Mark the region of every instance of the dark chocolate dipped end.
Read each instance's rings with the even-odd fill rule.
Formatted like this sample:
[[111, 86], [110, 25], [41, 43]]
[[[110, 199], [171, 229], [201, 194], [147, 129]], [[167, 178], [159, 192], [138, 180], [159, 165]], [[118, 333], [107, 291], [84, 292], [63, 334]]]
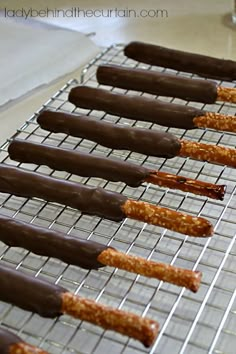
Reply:
[[[0, 215], [0, 241], [12, 247], [21, 247], [40, 255], [58, 258], [68, 263], [89, 269], [95, 269], [107, 265], [123, 269], [127, 271], [162, 280], [169, 281], [178, 285], [182, 285], [186, 286], [186, 280], [189, 282], [187, 287], [193, 290], [192, 285], [192, 279], [195, 284], [195, 273], [193, 272], [184, 270], [179, 272], [178, 268], [168, 266], [161, 263], [151, 262], [143, 258], [128, 255], [124, 253], [120, 252], [113, 248], [95, 242], [82, 240], [59, 233], [54, 231], [17, 221], [17, 220]], [[185, 281], [181, 282], [183, 276]], [[186, 272], [187, 276], [185, 277]]]
[[120, 194], [107, 191], [101, 188], [90, 187], [73, 182], [61, 180], [51, 177], [45, 176], [35, 173], [24, 171], [18, 168], [8, 166], [2, 164], [0, 167], [0, 191], [2, 192], [24, 197], [37, 197], [48, 201], [55, 202], [69, 206], [87, 214], [95, 215], [116, 221], [121, 221], [125, 216], [121, 209], [121, 207], [127, 199], [126, 197]]
[[0, 328], [0, 353], [3, 354], [9, 354], [10, 352], [10, 348], [11, 346], [16, 344], [22, 342], [21, 338], [9, 331], [4, 329]]
[[172, 158], [178, 155], [181, 147], [179, 140], [173, 135], [169, 133], [156, 130], [151, 130], [127, 127], [117, 125], [94, 119], [91, 117], [75, 115], [76, 114], [67, 114], [59, 112], [44, 111], [38, 116], [37, 120], [40, 126], [44, 129], [57, 133], [63, 133], [90, 140], [107, 147], [120, 150], [121, 149], [159, 157]]
[[78, 151], [62, 149], [47, 145], [34, 143], [23, 140], [13, 140], [8, 147], [10, 158], [25, 163], [34, 163], [40, 165], [46, 165], [56, 170], [62, 170], [82, 176], [91, 177], [99, 177], [114, 182], [121, 181], [135, 188], [143, 183], [141, 182], [149, 182], [161, 186], [207, 196], [215, 199], [219, 199], [223, 200], [224, 194], [224, 186], [220, 186], [171, 174], [158, 171], [153, 171], [141, 166], [124, 161], [105, 158], [91, 154], [79, 153]]
[[150, 122], [164, 126], [186, 129], [194, 129], [196, 128], [193, 122], [194, 117], [198, 116], [202, 116], [206, 113], [204, 111], [193, 107], [177, 104], [164, 102], [159, 100], [141, 96], [124, 95], [97, 88], [83, 86], [79, 86], [71, 89], [69, 96], [69, 101], [79, 108], [101, 110], [111, 114], [137, 120]]
[[146, 346], [150, 346], [156, 338], [159, 327], [158, 323], [150, 319], [141, 317], [137, 315], [117, 309], [103, 305], [91, 300], [77, 296], [56, 285], [31, 277], [13, 269], [2, 266], [0, 266], [0, 277], [1, 285], [0, 300], [4, 301], [17, 306], [25, 310], [33, 311], [45, 317], [56, 317], [62, 314], [67, 314], [80, 319], [94, 324], [106, 329], [114, 330], [122, 334], [127, 335], [140, 341]]
[[48, 353], [36, 347], [30, 345], [23, 341], [22, 340], [21, 338], [7, 330], [0, 328], [0, 353], [3, 354], [48, 354]]
[[75, 265], [87, 269], [97, 269], [104, 266], [103, 264], [98, 261], [99, 254], [108, 248], [108, 247], [99, 243], [78, 238], [60, 233], [60, 232], [49, 229], [39, 227], [31, 224], [27, 224], [5, 216], [0, 215], [0, 240], [9, 246], [14, 247], [20, 247], [28, 250], [36, 254], [44, 256], [53, 257], [61, 260], [68, 264]]
[[53, 318], [62, 314], [62, 294], [67, 290], [57, 285], [48, 283], [38, 278], [32, 277], [10, 268], [2, 265], [0, 267], [0, 284], [1, 282], [0, 300], [14, 305], [31, 312], [38, 313], [40, 316]]
[[100, 65], [97, 70], [96, 74], [98, 82], [101, 84], [117, 87], [128, 90], [135, 90], [161, 96], [176, 97], [189, 101], [196, 101], [210, 104], [216, 102], [217, 98], [217, 84], [212, 81], [198, 79], [194, 79], [164, 73], [156, 71], [111, 65]]
[[124, 54], [128, 57], [132, 59], [152, 65], [170, 68], [179, 71], [183, 71], [197, 74], [201, 76], [216, 79], [231, 81], [236, 80], [236, 63], [235, 61], [216, 58], [205, 55], [198, 54], [177, 50], [142, 42], [135, 41], [128, 44], [124, 49]]
[[149, 172], [146, 168], [120, 160], [114, 160], [110, 158], [102, 157], [73, 150], [69, 150], [55, 147], [44, 144], [39, 144], [22, 140], [13, 140], [8, 147], [8, 151], [11, 159], [25, 163], [33, 163], [39, 165], [46, 165], [53, 169], [58, 170], [66, 171], [79, 176], [88, 177], [96, 177], [115, 182], [121, 181], [132, 187], [138, 187], [145, 179], [148, 176]]

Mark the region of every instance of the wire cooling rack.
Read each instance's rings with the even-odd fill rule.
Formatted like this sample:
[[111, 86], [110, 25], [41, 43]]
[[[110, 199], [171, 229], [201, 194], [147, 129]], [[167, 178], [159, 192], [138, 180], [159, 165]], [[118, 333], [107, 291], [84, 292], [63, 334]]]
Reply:
[[[7, 152], [9, 140], [1, 148], [1, 161], [5, 163], [41, 173], [104, 188], [122, 193], [132, 198], [140, 199], [209, 219], [215, 227], [215, 234], [211, 239], [191, 238], [168, 230], [127, 219], [122, 224], [92, 216], [84, 215], [70, 208], [36, 199], [28, 199], [0, 193], [0, 213], [27, 222], [61, 231], [78, 237], [95, 241], [115, 247], [119, 250], [129, 253], [191, 269], [197, 269], [203, 272], [203, 282], [197, 294], [176, 286], [108, 267], [97, 270], [87, 271], [47, 257], [40, 257], [19, 248], [9, 248], [0, 242], [0, 263], [13, 267], [29, 274], [55, 282], [80, 295], [157, 320], [161, 326], [160, 333], [152, 349], [146, 349], [139, 343], [126, 337], [65, 316], [55, 319], [45, 319], [7, 304], [0, 302], [0, 325], [13, 331], [32, 344], [37, 345], [52, 353], [89, 353], [104, 354], [109, 350], [112, 354], [155, 353], [167, 354], [184, 353], [190, 354], [215, 353], [235, 353], [236, 343], [236, 230], [235, 226], [236, 214], [236, 197], [235, 192], [236, 170], [226, 167], [179, 157], [168, 160], [125, 151], [112, 150], [88, 141], [61, 134], [53, 134], [43, 130], [36, 124], [36, 117], [41, 110], [47, 109], [86, 114], [114, 123], [151, 129], [167, 130], [179, 137], [215, 144], [220, 144], [233, 148], [236, 144], [236, 138], [234, 134], [201, 129], [189, 131], [178, 129], [166, 129], [153, 124], [116, 117], [101, 112], [76, 109], [67, 100], [69, 90], [80, 82], [97, 88], [95, 73], [98, 64], [106, 63], [151, 69], [148, 65], [138, 63], [124, 57], [122, 45], [117, 45], [108, 49], [93, 60], [84, 70], [80, 81], [72, 80], [58, 92], [32, 117], [18, 130], [14, 137], [95, 154], [118, 158], [164, 171], [200, 179], [210, 182], [227, 185], [227, 192], [224, 201], [216, 201], [175, 190], [170, 190], [147, 184], [135, 189], [120, 183], [114, 183], [95, 178], [82, 178], [63, 172], [54, 171], [49, 168], [17, 163], [9, 159]], [[235, 115], [236, 105], [224, 104], [204, 105], [172, 98], [161, 98], [167, 101], [185, 104], [218, 112]], [[126, 94], [152, 96], [147, 94], [128, 91], [110, 87], [101, 86], [105, 89]], [[192, 75], [152, 66], [152, 70], [164, 71], [195, 78]], [[234, 87], [234, 83], [219, 83], [220, 85]]]

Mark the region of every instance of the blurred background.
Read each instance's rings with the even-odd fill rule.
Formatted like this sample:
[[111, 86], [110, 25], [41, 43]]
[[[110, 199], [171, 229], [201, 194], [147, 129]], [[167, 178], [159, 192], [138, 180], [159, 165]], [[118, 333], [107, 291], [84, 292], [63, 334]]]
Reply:
[[[86, 33], [95, 32], [94, 41], [100, 45], [109, 45], [115, 42], [126, 42], [133, 39], [137, 39], [154, 42], [175, 47], [185, 48], [193, 51], [200, 50], [203, 52], [210, 52], [214, 55], [231, 57], [236, 54], [233, 44], [236, 37], [236, 29], [227, 25], [228, 15], [232, 11], [234, 0], [180, 0], [176, 1], [170, 0], [130, 0], [126, 1], [122, 0], [105, 0], [99, 1], [71, 0], [67, 1], [65, 0], [31, 1], [27, 0], [23, 1], [9, 0], [11, 1], [1, 1], [1, 7], [11, 9], [21, 9], [22, 7], [26, 10], [31, 8], [39, 10], [52, 9], [62, 9], [67, 10], [67, 16], [63, 17], [62, 14], [54, 17], [51, 12], [49, 17], [39, 17], [40, 20], [64, 27], [69, 28]], [[83, 18], [83, 10], [94, 10], [99, 9], [104, 11], [103, 16], [89, 14]], [[107, 9], [114, 9], [116, 8], [120, 11], [119, 16], [112, 14], [111, 18], [107, 16]], [[135, 10], [137, 14], [136, 19], [131, 12], [129, 17], [121, 14], [124, 9]], [[75, 7], [81, 10], [80, 17], [76, 17], [70, 14], [70, 9]], [[146, 12], [142, 18], [139, 11], [144, 9]], [[159, 10], [158, 15], [153, 11]], [[164, 10], [162, 14], [160, 10]]]

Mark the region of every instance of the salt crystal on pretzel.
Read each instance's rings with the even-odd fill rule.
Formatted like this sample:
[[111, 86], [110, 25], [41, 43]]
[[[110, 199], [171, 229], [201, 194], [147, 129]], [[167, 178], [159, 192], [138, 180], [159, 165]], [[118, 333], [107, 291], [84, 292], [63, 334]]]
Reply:
[[174, 267], [174, 266], [162, 263], [158, 263], [153, 261], [147, 261], [146, 259], [139, 257], [122, 253], [112, 248], [107, 248], [109, 249], [103, 251], [98, 257], [98, 259], [101, 263], [122, 269], [131, 272], [136, 273], [148, 277], [156, 278], [165, 282], [171, 283], [176, 285], [185, 287], [193, 292], [197, 292], [199, 288], [201, 280], [202, 273], [198, 271], [194, 271], [181, 268]]
[[178, 156], [189, 157], [199, 160], [207, 161], [209, 162], [222, 164], [227, 166], [236, 167], [236, 150], [222, 146], [208, 144], [197, 142], [185, 140], [181, 140], [181, 148]]
[[220, 87], [220, 85], [217, 89], [217, 98], [218, 100], [227, 102], [236, 103], [236, 88]]
[[129, 218], [146, 222], [146, 223], [164, 227], [171, 230], [197, 237], [205, 237], [213, 235], [213, 227], [209, 221], [201, 217], [194, 217], [190, 215], [172, 210], [167, 208], [162, 207], [153, 205], [146, 202], [138, 201], [127, 199], [127, 201], [122, 205], [122, 209], [125, 215]]

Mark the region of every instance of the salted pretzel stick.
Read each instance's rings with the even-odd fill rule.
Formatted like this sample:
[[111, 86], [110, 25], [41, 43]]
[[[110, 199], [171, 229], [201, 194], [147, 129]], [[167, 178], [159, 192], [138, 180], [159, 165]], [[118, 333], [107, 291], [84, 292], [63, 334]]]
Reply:
[[217, 82], [200, 79], [195, 79], [159, 72], [158, 71], [112, 65], [99, 65], [96, 73], [97, 79], [100, 84], [116, 87], [128, 90], [135, 90], [161, 96], [174, 97], [180, 98], [189, 101], [201, 102], [211, 104], [216, 102], [217, 100], [236, 103], [236, 88], [218, 87]]
[[152, 205], [146, 202], [130, 200], [128, 199], [122, 207], [122, 209], [126, 216], [129, 218], [142, 221], [167, 228], [174, 231], [181, 230], [181, 233], [199, 237], [210, 236], [212, 235], [213, 231], [212, 225], [206, 219], [199, 217], [193, 217], [187, 214], [180, 213], [170, 209]]
[[123, 195], [100, 188], [91, 187], [77, 183], [58, 179], [31, 172], [27, 172], [20, 169], [1, 164], [0, 167], [0, 192], [13, 194], [18, 196], [27, 197], [34, 197], [41, 198], [48, 201], [55, 202], [66, 205], [79, 210], [85, 214], [95, 215], [116, 221], [121, 221], [128, 217], [156, 225], [168, 228], [175, 231], [193, 236], [204, 237], [213, 235], [213, 227], [209, 221], [200, 217], [195, 217], [169, 209], [143, 202], [131, 200]]
[[113, 330], [138, 340], [148, 347], [152, 345], [157, 335], [159, 327], [157, 322], [148, 318], [144, 318], [132, 313], [119, 310], [73, 294], [60, 286], [22, 273], [13, 269], [4, 266], [0, 266], [0, 279], [1, 285], [0, 300], [19, 307], [25, 310], [30, 311], [44, 317], [54, 318], [63, 314], [67, 314], [79, 319], [99, 326], [105, 329]]
[[235, 61], [216, 58], [204, 55], [187, 52], [150, 44], [136, 41], [137, 42], [130, 42], [124, 49], [124, 54], [128, 57], [138, 61], [153, 65], [174, 69], [174, 70], [188, 72], [197, 74], [201, 76], [216, 79], [230, 81], [236, 80], [236, 63]]
[[65, 171], [81, 176], [90, 177], [99, 177], [114, 182], [121, 181], [133, 187], [139, 186], [144, 182], [152, 183], [161, 186], [207, 196], [216, 199], [224, 199], [225, 186], [213, 184], [167, 173], [148, 169], [144, 167], [133, 164], [129, 162], [83, 153], [77, 151], [58, 148], [44, 144], [39, 144], [23, 140], [13, 140], [9, 145], [8, 150], [10, 158], [17, 161], [25, 163], [32, 163], [40, 165], [46, 165], [53, 169]]
[[205, 182], [198, 180], [191, 179], [183, 176], [171, 174], [159, 171], [153, 171], [144, 181], [154, 184], [172, 189], [177, 189], [181, 190], [185, 192], [189, 192], [198, 195], [206, 196], [213, 199], [218, 199], [223, 200], [226, 188], [226, 185], [218, 185]]
[[226, 131], [236, 132], [236, 120], [235, 116], [225, 115], [218, 113], [201, 110], [191, 106], [171, 103], [167, 103], [158, 99], [150, 98], [143, 96], [126, 95], [117, 93], [99, 88], [95, 88], [84, 86], [78, 86], [71, 89], [69, 96], [69, 101], [78, 107], [88, 109], [97, 110], [101, 110], [111, 114], [137, 120], [150, 122], [164, 126], [186, 129], [195, 129], [200, 127], [209, 128]]
[[217, 87], [217, 100], [222, 101], [234, 103], [236, 103], [236, 88], [232, 88], [222, 87], [218, 86], [220, 87]]
[[26, 343], [21, 338], [9, 331], [2, 328], [0, 328], [0, 353], [3, 354], [49, 354], [45, 351], [41, 350], [41, 349]]
[[[101, 120], [96, 120], [91, 117], [68, 114], [59, 112], [43, 111], [38, 117], [37, 121], [42, 128], [57, 133], [65, 133], [74, 136], [94, 141], [97, 143], [110, 148], [128, 150], [152, 156], [170, 158], [181, 155], [187, 157], [191, 157], [211, 162], [222, 163], [236, 168], [236, 150], [219, 146], [208, 144], [197, 143], [190, 141], [185, 141], [185, 146], [188, 142], [188, 148], [185, 152], [184, 146], [179, 139], [172, 134], [156, 130], [132, 128], [108, 123]], [[196, 148], [200, 150], [197, 152]]]
[[37, 254], [44, 256], [57, 258], [69, 264], [72, 264], [87, 269], [97, 269], [106, 265], [116, 267], [131, 272], [165, 281], [179, 286], [183, 286], [194, 292], [198, 290], [201, 280], [201, 273], [197, 271], [193, 271], [175, 267], [170, 265], [147, 260], [143, 258], [125, 254], [111, 247], [93, 241], [81, 239], [55, 231], [24, 223], [8, 217], [0, 215], [0, 241], [12, 247], [21, 247]]
[[195, 159], [200, 160], [221, 164], [233, 167], [236, 167], [236, 150], [227, 148], [222, 146], [206, 144], [202, 143], [184, 140], [181, 140], [181, 147], [180, 151], [179, 156], [195, 158]]
[[194, 292], [198, 291], [201, 281], [202, 273], [198, 271], [193, 271], [175, 267], [170, 265], [161, 263], [157, 263], [153, 261], [147, 261], [146, 259], [139, 257], [125, 254], [111, 248], [106, 249], [98, 257], [98, 259], [101, 263], [131, 272], [139, 274], [145, 276], [159, 279], [166, 282], [185, 287]]

